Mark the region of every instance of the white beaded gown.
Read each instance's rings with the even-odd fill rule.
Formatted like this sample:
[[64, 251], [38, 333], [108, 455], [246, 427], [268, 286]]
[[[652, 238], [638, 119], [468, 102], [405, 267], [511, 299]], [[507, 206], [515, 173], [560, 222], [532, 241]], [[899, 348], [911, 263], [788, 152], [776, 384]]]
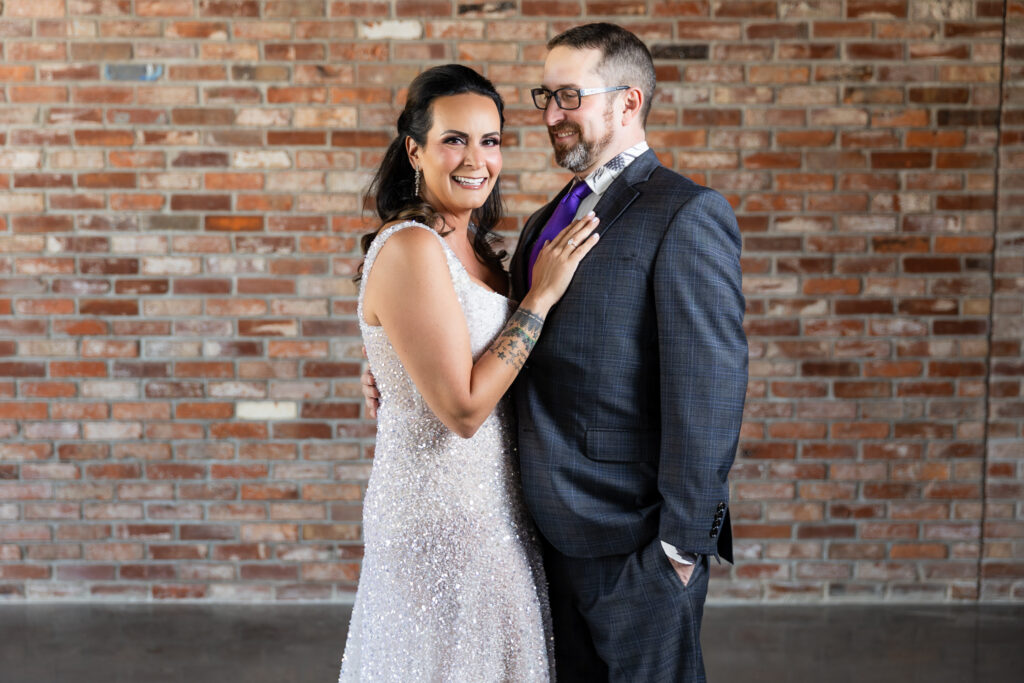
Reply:
[[474, 282], [442, 238], [425, 225], [408, 221], [385, 229], [377, 236], [365, 256], [357, 313], [369, 362], [381, 394], [375, 455], [363, 507], [364, 558], [339, 680], [467, 683], [548, 681], [554, 679], [549, 607], [536, 533], [522, 500], [509, 401], [504, 398], [472, 438], [463, 439], [444, 426], [424, 402], [382, 329], [363, 320], [363, 296], [377, 253], [389, 237], [403, 229], [428, 229], [442, 243], [452, 280], [468, 327], [474, 359], [479, 358], [503, 328], [516, 304]]

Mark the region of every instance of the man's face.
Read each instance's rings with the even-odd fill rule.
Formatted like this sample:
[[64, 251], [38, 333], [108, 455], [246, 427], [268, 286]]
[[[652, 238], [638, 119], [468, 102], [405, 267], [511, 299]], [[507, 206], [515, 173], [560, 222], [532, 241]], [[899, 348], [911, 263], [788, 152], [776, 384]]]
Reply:
[[[579, 109], [565, 110], [558, 107], [553, 96], [544, 112], [544, 121], [547, 126], [557, 163], [582, 177], [605, 163], [619, 151], [613, 145], [617, 131], [614, 125], [615, 107], [618, 93], [612, 92], [582, 97]], [[550, 51], [544, 65], [542, 86], [553, 92], [560, 88], [569, 87], [580, 89], [621, 85], [617, 83], [605, 83], [596, 68], [601, 58], [601, 50], [593, 49], [578, 50], [559, 45]]]

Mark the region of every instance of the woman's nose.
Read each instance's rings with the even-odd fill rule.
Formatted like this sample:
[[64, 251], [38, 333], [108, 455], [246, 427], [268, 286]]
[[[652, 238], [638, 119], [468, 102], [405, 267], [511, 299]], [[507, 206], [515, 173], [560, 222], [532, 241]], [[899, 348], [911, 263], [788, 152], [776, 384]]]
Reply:
[[482, 164], [482, 158], [480, 152], [480, 150], [472, 146], [471, 146], [466, 149], [466, 153], [463, 160], [463, 165], [474, 168]]

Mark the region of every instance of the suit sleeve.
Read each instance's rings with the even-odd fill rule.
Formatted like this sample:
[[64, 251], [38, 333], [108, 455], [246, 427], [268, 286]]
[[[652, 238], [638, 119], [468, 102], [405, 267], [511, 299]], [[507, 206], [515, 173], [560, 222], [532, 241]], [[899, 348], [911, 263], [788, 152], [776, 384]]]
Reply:
[[659, 525], [659, 538], [683, 551], [717, 556], [718, 537], [728, 504], [728, 476], [737, 448], [746, 390], [748, 357], [746, 337], [742, 326], [745, 308], [740, 265], [740, 236], [734, 213], [724, 198], [713, 190], [703, 190], [683, 205], [674, 216], [658, 250], [654, 268], [654, 290], [658, 335], [661, 429], [658, 486], [663, 502]]

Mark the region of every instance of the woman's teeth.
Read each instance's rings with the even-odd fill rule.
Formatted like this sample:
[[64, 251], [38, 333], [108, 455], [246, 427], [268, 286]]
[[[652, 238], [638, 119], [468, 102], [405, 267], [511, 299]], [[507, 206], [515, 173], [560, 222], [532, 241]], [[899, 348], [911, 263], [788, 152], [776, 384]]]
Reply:
[[459, 184], [471, 188], [478, 188], [482, 186], [486, 179], [484, 178], [472, 178], [457, 176], [453, 176], [454, 180]]

